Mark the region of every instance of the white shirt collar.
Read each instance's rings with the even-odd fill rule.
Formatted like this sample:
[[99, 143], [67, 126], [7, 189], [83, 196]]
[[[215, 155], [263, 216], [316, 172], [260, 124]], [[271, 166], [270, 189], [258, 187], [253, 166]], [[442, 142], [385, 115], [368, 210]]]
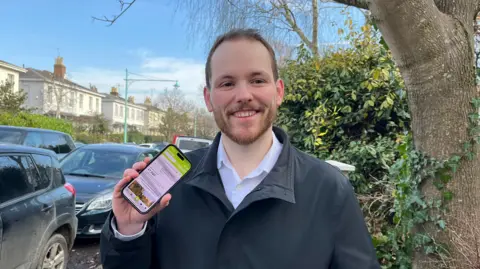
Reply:
[[[283, 146], [277, 138], [272, 130], [273, 140], [272, 145], [260, 164], [256, 169], [249, 174], [246, 178], [254, 177], [258, 176], [264, 172], [269, 173], [274, 166], [277, 161], [280, 154], [282, 150]], [[220, 169], [225, 166], [230, 169], [234, 170], [230, 162], [223, 146], [223, 138], [222, 140], [223, 135], [221, 135], [217, 152], [217, 169]]]

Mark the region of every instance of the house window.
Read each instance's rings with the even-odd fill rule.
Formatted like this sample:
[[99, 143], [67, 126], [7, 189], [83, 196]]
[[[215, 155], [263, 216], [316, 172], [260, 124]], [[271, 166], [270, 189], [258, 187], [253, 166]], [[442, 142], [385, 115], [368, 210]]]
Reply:
[[92, 111], [93, 109], [93, 97], [90, 96], [89, 99], [89, 110]]
[[82, 110], [83, 106], [83, 94], [80, 94], [79, 97], [79, 108], [81, 108]]
[[137, 110], [133, 109], [132, 108], [132, 113], [131, 117], [134, 121], [135, 119], [135, 111]]
[[131, 116], [130, 111], [130, 110], [127, 106], [126, 111], [126, 115], [127, 119], [130, 119], [130, 114]]
[[119, 112], [118, 114], [118, 105], [116, 104], [114, 104], [114, 116], [118, 116]]
[[14, 83], [14, 75], [12, 74], [8, 74], [8, 79], [7, 77], [8, 82], [13, 83]]
[[124, 117], [124, 107], [122, 106], [120, 106], [120, 113], [121, 117]]
[[101, 99], [97, 98], [96, 99], [96, 112], [98, 112], [99, 114], [100, 110], [100, 104], [99, 100]]

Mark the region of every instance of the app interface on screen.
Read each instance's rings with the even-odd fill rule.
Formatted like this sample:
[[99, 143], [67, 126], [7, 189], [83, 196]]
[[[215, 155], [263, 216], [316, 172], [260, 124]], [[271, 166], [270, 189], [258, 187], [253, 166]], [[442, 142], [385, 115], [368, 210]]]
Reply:
[[190, 169], [190, 165], [188, 161], [184, 160], [177, 156], [178, 150], [173, 147], [167, 147], [163, 153], [159, 156], [133, 181], [129, 185], [124, 191], [125, 195], [143, 212], [146, 211], [178, 181]]

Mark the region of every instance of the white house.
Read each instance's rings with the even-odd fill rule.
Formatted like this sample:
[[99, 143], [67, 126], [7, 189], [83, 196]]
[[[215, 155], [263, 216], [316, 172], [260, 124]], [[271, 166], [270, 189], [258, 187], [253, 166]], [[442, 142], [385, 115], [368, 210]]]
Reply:
[[164, 115], [165, 117], [165, 112], [158, 108], [152, 105], [152, 102], [150, 97], [146, 97], [145, 101], [143, 105], [145, 107], [146, 111], [145, 117], [144, 122], [145, 120], [144, 134], [152, 136], [159, 136], [161, 135], [160, 130], [160, 125], [163, 121]]
[[43, 70], [39, 70], [32, 68], [27, 68], [27, 72], [20, 75], [20, 87], [24, 89], [28, 94], [28, 99], [26, 102], [26, 107], [35, 109], [36, 112], [42, 114], [49, 114], [57, 116], [93, 116], [102, 113], [102, 99], [105, 95], [98, 92], [95, 87], [88, 88], [73, 82], [66, 78], [66, 68], [61, 57], [57, 57], [54, 66], [54, 72]]
[[[102, 111], [104, 116], [108, 121], [113, 132], [120, 133], [124, 131], [125, 107], [125, 99], [119, 96], [118, 89], [112, 86], [111, 92], [102, 98]], [[144, 132], [146, 110], [147, 110], [144, 106], [134, 103], [134, 99], [132, 95], [128, 99], [128, 104], [126, 113], [127, 117], [127, 124], [130, 128], [135, 127], [139, 132]]]
[[20, 88], [19, 84], [19, 76], [20, 74], [24, 74], [28, 71], [26, 69], [12, 64], [4, 61], [0, 60], [0, 84], [5, 83], [9, 81], [14, 83], [13, 88], [13, 92], [18, 92], [19, 88]]

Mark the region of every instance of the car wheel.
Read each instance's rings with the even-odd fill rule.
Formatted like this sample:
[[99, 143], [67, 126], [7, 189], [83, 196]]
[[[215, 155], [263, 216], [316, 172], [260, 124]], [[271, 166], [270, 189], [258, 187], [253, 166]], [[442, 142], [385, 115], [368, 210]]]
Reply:
[[60, 234], [54, 234], [48, 241], [41, 252], [36, 266], [35, 269], [66, 269], [69, 256], [69, 251], [67, 243], [65, 237]]

